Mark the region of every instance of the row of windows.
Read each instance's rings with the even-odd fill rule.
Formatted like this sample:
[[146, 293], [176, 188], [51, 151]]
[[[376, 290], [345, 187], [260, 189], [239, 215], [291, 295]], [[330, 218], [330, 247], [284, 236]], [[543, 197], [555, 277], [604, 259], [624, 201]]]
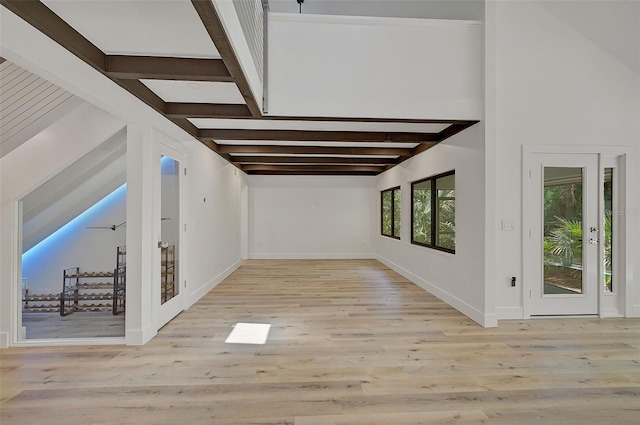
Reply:
[[[411, 243], [450, 252], [455, 254], [455, 171], [445, 173], [411, 183]], [[381, 192], [381, 235], [400, 239], [401, 219], [401, 187], [394, 187]]]

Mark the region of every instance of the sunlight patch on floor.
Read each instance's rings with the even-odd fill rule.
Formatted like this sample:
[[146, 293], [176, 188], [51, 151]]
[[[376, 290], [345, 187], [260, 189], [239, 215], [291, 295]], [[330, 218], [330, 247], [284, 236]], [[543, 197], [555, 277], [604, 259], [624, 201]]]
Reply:
[[247, 323], [237, 323], [225, 341], [225, 343], [246, 344], [265, 344], [270, 330], [271, 324]]

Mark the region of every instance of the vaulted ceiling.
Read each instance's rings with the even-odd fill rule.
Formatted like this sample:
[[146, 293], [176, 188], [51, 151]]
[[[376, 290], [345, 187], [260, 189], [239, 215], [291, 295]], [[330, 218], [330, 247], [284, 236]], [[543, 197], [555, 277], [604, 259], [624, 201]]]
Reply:
[[239, 168], [249, 174], [376, 175], [427, 149], [477, 122], [462, 120], [374, 119], [356, 118], [263, 116], [259, 101], [255, 99], [214, 6], [210, 0], [179, 0], [167, 2], [135, 1], [47, 1], [0, 0], [0, 4], [39, 30]]

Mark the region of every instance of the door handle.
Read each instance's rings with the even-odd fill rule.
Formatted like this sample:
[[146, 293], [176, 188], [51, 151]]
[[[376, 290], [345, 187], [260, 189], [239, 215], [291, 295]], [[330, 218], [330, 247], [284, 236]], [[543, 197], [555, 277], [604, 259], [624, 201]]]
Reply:
[[590, 244], [597, 245], [599, 242], [599, 240], [594, 238], [591, 238], [589, 241]]

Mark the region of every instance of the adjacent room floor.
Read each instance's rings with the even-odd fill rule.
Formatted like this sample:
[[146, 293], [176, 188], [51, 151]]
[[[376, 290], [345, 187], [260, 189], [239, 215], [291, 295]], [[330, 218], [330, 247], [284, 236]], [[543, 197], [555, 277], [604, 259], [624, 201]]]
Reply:
[[[640, 319], [554, 319], [519, 321], [501, 321], [498, 328], [484, 329], [449, 306], [376, 261], [253, 261], [248, 261], [189, 310], [180, 314], [143, 347], [116, 346], [17, 348], [1, 350], [1, 422], [8, 425], [29, 424], [262, 424], [328, 425], [345, 424], [546, 424], [637, 423], [640, 412]], [[232, 344], [224, 342], [237, 323], [270, 325], [265, 344]]]
[[22, 319], [22, 324], [26, 329], [26, 336], [28, 340], [38, 339], [69, 338], [125, 337], [125, 318], [124, 314], [117, 315], [107, 312], [75, 312], [71, 314], [63, 317], [56, 313], [24, 313]]

